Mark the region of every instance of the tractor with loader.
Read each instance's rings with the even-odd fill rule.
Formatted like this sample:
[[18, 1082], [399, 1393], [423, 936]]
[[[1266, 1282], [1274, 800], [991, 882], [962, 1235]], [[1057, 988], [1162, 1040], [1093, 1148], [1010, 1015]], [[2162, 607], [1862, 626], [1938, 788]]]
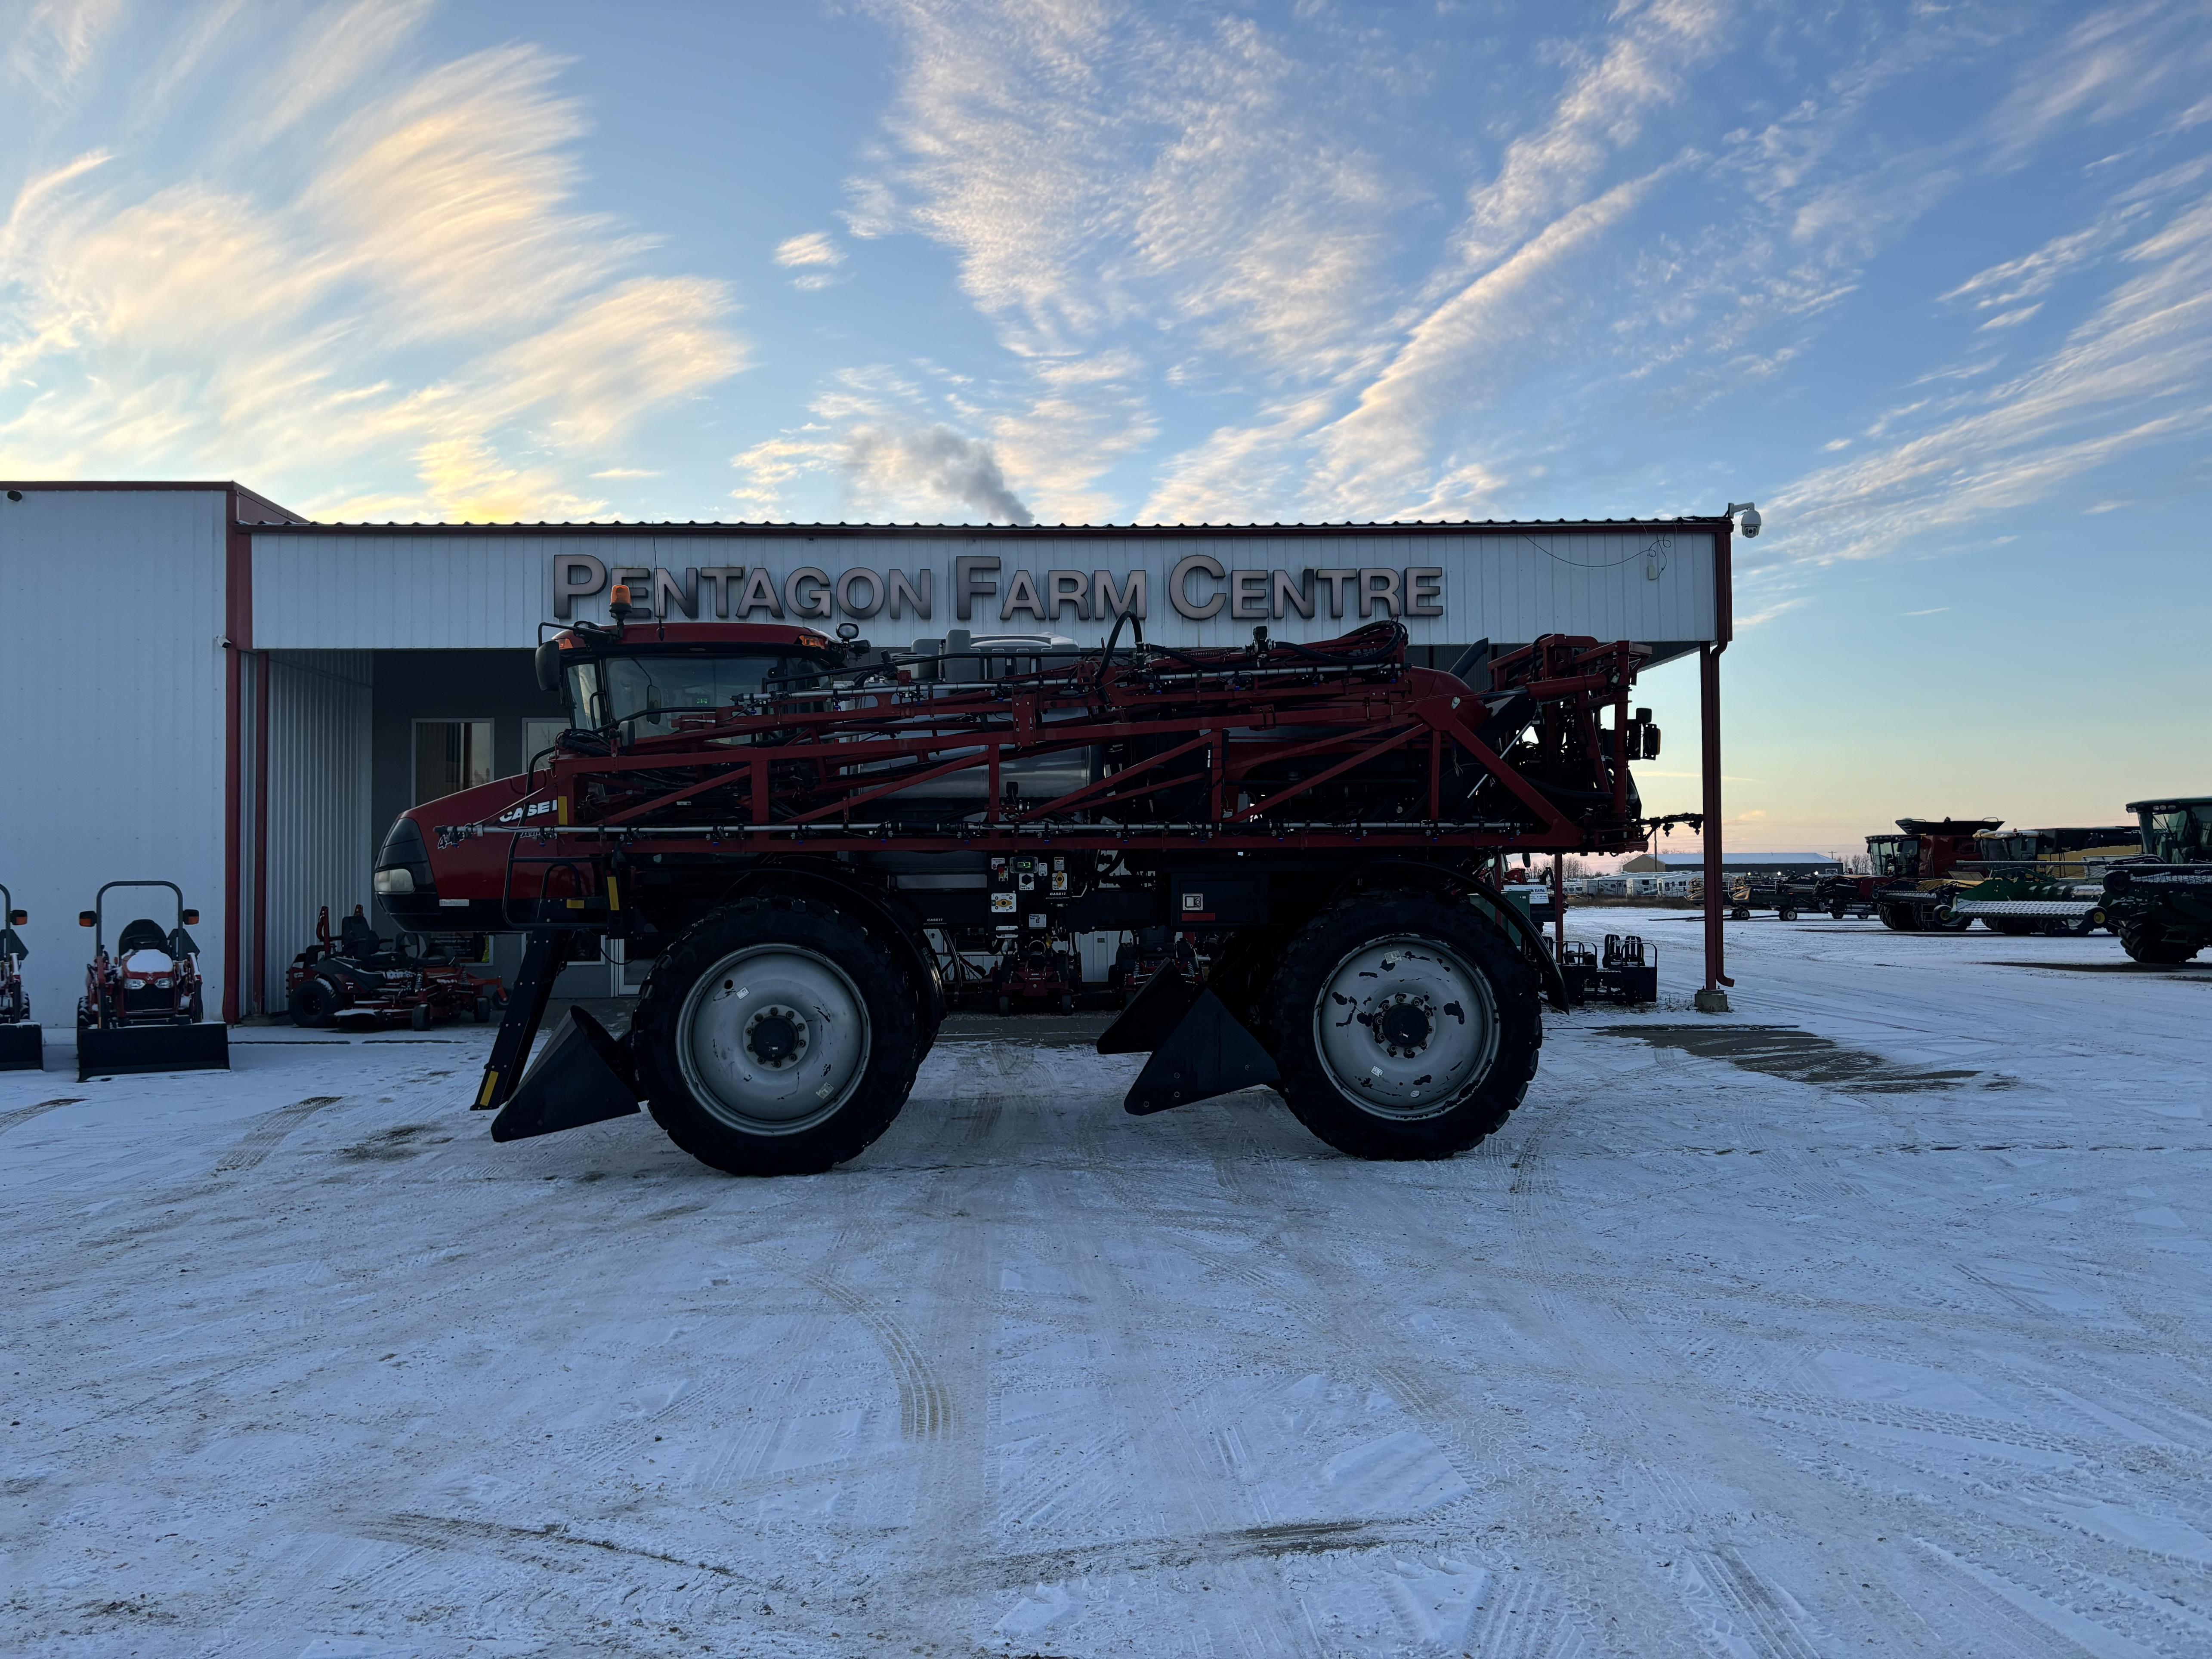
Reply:
[[[76, 1013], [79, 1078], [228, 1068], [228, 1030], [222, 1022], [204, 1019], [204, 987], [198, 963], [198, 947], [187, 929], [199, 923], [199, 911], [186, 907], [179, 886], [163, 880], [118, 880], [99, 888], [94, 908], [80, 912], [79, 925], [93, 930], [94, 950]], [[115, 936], [112, 955], [108, 945], [106, 906], [111, 891], [140, 889], [165, 890], [173, 899], [174, 921], [169, 927], [143, 915], [125, 924]]]
[[32, 1018], [30, 1001], [21, 974], [21, 963], [29, 952], [15, 929], [28, 924], [27, 913], [15, 908], [10, 890], [0, 884], [0, 1070], [41, 1070], [44, 1065], [42, 1030]]
[[[1449, 672], [1410, 664], [1403, 626], [1382, 620], [1332, 641], [1206, 647], [1148, 646], [1127, 615], [1100, 645], [945, 640], [890, 650], [795, 626], [639, 622], [617, 588], [611, 626], [567, 625], [538, 647], [540, 684], [567, 695], [570, 725], [532, 771], [412, 808], [393, 823], [374, 874], [376, 896], [398, 924], [521, 933], [523, 962], [475, 1100], [506, 1141], [648, 1109], [678, 1146], [714, 1168], [749, 1175], [823, 1171], [860, 1152], [900, 1112], [945, 1010], [940, 945], [988, 952], [1006, 938], [1173, 928], [1204, 940], [1211, 974], [1156, 973], [1097, 1043], [1103, 1052], [1148, 1054], [1123, 1104], [1138, 1115], [1267, 1085], [1321, 1139], [1365, 1158], [1447, 1158], [1496, 1130], [1521, 1101], [1537, 1065], [1543, 999], [1565, 1002], [1559, 966], [1522, 909], [1500, 896], [1507, 854], [1633, 852], [1648, 835], [1629, 764], [1656, 751], [1659, 734], [1630, 696], [1648, 647], [1556, 635], [1492, 658], [1486, 646]], [[628, 1030], [612, 1033], [576, 1008], [526, 1070], [556, 972], [615, 937], [652, 966]]]

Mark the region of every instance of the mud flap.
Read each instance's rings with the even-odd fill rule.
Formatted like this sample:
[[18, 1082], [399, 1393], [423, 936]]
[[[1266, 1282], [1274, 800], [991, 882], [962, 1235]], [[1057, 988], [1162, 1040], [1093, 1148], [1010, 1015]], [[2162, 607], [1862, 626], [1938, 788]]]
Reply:
[[1202, 990], [1172, 1030], [1153, 1048], [1151, 1057], [1125, 1097], [1125, 1109], [1133, 1115], [1149, 1115], [1251, 1086], [1274, 1083], [1280, 1075], [1273, 1059], [1211, 989]]
[[21, 1070], [40, 1070], [43, 1068], [43, 1048], [42, 1027], [27, 1021], [0, 1026], [0, 1071]]
[[97, 1077], [229, 1069], [227, 1027], [218, 1022], [80, 1029], [77, 1034], [78, 1079], [82, 1082]]
[[584, 1009], [572, 1006], [568, 1021], [552, 1036], [491, 1125], [492, 1139], [501, 1143], [550, 1133], [639, 1112], [639, 1091], [629, 1055], [621, 1043]]
[[1164, 970], [1155, 974], [1096, 1042], [1096, 1051], [1103, 1054], [1151, 1052], [1161, 1046], [1197, 1001], [1200, 988], [1190, 984], [1177, 972]]

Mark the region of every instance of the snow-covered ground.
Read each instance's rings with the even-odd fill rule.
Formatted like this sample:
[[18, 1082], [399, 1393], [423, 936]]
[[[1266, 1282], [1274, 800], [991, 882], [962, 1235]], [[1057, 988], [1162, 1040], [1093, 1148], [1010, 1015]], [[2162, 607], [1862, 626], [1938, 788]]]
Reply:
[[1735, 1014], [1691, 1015], [1697, 921], [1650, 921], [1664, 945], [1662, 1011], [1553, 1017], [1540, 1079], [1508, 1131], [1452, 1164], [1382, 1167], [1336, 1157], [1258, 1091], [1139, 1121], [1117, 1105], [1135, 1062], [1069, 1048], [941, 1045], [899, 1124], [856, 1164], [817, 1180], [733, 1182], [692, 1164], [641, 1117], [501, 1148], [466, 1107], [488, 1032], [337, 1041], [277, 1030], [238, 1033], [234, 1073], [74, 1085], [72, 1071], [0, 1077], [0, 1252], [6, 1264], [0, 1650], [65, 1655], [865, 1654], [2096, 1655], [2212, 1654], [2210, 971], [2130, 972], [2113, 942], [1894, 935], [1863, 922], [1732, 925]]

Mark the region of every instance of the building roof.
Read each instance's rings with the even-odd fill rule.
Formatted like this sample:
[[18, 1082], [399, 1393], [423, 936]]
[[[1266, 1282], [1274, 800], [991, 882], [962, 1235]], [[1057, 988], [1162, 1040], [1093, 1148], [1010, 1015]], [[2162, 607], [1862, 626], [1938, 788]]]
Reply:
[[800, 523], [777, 521], [569, 521], [477, 523], [325, 523], [297, 520], [245, 525], [250, 530], [311, 534], [473, 536], [492, 534], [599, 536], [763, 535], [805, 538], [858, 536], [1021, 539], [1063, 538], [1139, 538], [1211, 537], [1255, 538], [1356, 534], [1367, 535], [1512, 534], [1693, 530], [1717, 532], [1732, 529], [1732, 521], [1719, 517], [1584, 520], [1432, 520], [1236, 524], [1034, 525], [887, 523]]
[[[1807, 853], [1729, 852], [1723, 855], [1723, 868], [1753, 869], [1814, 867], [1840, 869], [1840, 860], [1830, 854]], [[1624, 873], [1644, 873], [1654, 870], [1695, 872], [1703, 868], [1705, 861], [1703, 853], [1677, 854], [1644, 854], [1625, 862], [1621, 868]]]

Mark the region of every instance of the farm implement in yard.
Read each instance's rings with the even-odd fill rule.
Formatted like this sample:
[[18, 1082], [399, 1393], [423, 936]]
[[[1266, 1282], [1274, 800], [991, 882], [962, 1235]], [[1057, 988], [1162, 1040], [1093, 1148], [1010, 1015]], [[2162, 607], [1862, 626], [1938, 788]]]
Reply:
[[[76, 1015], [79, 1078], [228, 1068], [228, 1030], [221, 1022], [206, 1022], [198, 946], [187, 929], [199, 922], [199, 912], [185, 906], [180, 888], [165, 880], [127, 880], [106, 883], [96, 893], [94, 908], [80, 913], [79, 924], [94, 931], [94, 951]], [[143, 915], [125, 924], [116, 936], [112, 956], [107, 950], [105, 911], [108, 894], [119, 889], [161, 889], [173, 896], [175, 921], [169, 927]]]
[[2106, 874], [2103, 908], [2130, 958], [2144, 963], [2176, 964], [2188, 960], [2212, 943], [2212, 796], [2136, 802], [2126, 809], [2139, 815], [2143, 856], [2114, 865]]
[[423, 1030], [436, 1023], [463, 1017], [484, 1024], [506, 1000], [500, 979], [472, 975], [465, 963], [482, 957], [482, 936], [440, 935], [426, 940], [406, 933], [389, 942], [378, 936], [358, 904], [335, 936], [331, 933], [327, 905], [319, 911], [316, 945], [299, 953], [287, 971], [287, 1007], [295, 1024], [307, 1028], [349, 1024]]
[[[1541, 1040], [1539, 994], [1565, 1000], [1559, 968], [1522, 909], [1499, 896], [1507, 853], [1637, 851], [1647, 831], [1629, 763], [1656, 751], [1658, 734], [1629, 696], [1648, 647], [1555, 635], [1453, 673], [1408, 665], [1403, 627], [1382, 622], [1333, 641], [1198, 648], [1146, 646], [1119, 621], [1097, 648], [1016, 635], [890, 652], [796, 628], [716, 623], [627, 624], [627, 594], [614, 628], [569, 627], [539, 647], [541, 684], [567, 692], [572, 721], [544, 765], [404, 814], [380, 854], [375, 890], [394, 920], [523, 933], [524, 963], [476, 1100], [505, 1140], [636, 1111], [641, 1097], [675, 1141], [708, 1164], [742, 1174], [819, 1171], [858, 1153], [896, 1116], [943, 1016], [945, 970], [933, 939], [989, 955], [1079, 933], [1171, 927], [1206, 940], [1210, 977], [1155, 973], [1099, 1046], [1150, 1056], [1124, 1103], [1139, 1113], [1269, 1084], [1321, 1139], [1364, 1158], [1448, 1157], [1497, 1128], [1524, 1095]], [[578, 1010], [524, 1072], [559, 966], [611, 937], [653, 965], [628, 1030], [611, 1034]]]
[[42, 1029], [32, 1019], [29, 998], [22, 981], [20, 967], [28, 951], [15, 929], [28, 924], [27, 914], [15, 908], [9, 890], [0, 884], [0, 1070], [40, 1070], [44, 1066]]

